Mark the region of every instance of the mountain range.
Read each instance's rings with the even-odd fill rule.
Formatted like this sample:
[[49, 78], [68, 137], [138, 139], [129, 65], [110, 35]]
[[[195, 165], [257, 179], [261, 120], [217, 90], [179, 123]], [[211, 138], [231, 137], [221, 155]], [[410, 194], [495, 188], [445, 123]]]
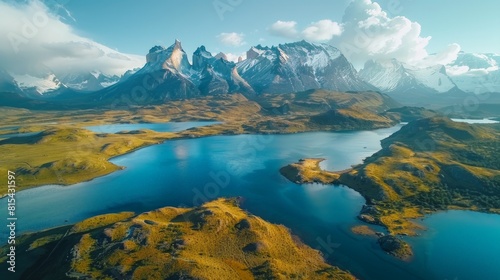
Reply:
[[467, 53], [461, 52], [453, 64], [447, 66], [453, 80], [461, 90], [471, 93], [496, 93], [500, 92], [500, 55], [490, 53], [486, 54], [472, 53]]
[[[36, 71], [22, 75], [0, 71], [0, 91], [16, 93], [26, 98], [42, 98], [47, 97], [54, 100], [61, 98], [68, 102], [72, 99], [77, 99], [81, 102], [99, 102], [105, 104], [117, 103], [156, 104], [171, 100], [179, 100], [201, 96], [231, 93], [242, 93], [246, 95], [273, 94], [298, 92], [313, 89], [323, 89], [339, 91], [380, 91], [388, 94], [401, 103], [410, 102], [419, 103], [424, 97], [439, 98], [461, 98], [471, 93], [500, 92], [500, 71], [498, 67], [500, 56], [492, 54], [476, 54], [460, 53], [457, 60], [452, 64], [447, 66], [439, 65], [423, 68], [407, 65], [394, 59], [385, 61], [367, 61], [362, 69], [358, 72], [343, 54], [336, 48], [327, 44], [316, 44], [303, 41], [269, 47], [257, 46], [251, 47], [246, 54], [246, 59], [241, 59], [237, 62], [229, 61], [223, 53], [214, 55], [203, 46], [199, 47], [193, 54], [190, 62], [181, 42], [177, 40], [168, 48], [157, 46], [151, 48], [146, 57], [146, 64], [140, 69], [129, 70], [121, 76], [115, 75], [108, 75], [97, 70], [84, 73], [68, 73], [58, 77], [48, 69], [41, 68]], [[74, 97], [75, 92], [88, 92]]]

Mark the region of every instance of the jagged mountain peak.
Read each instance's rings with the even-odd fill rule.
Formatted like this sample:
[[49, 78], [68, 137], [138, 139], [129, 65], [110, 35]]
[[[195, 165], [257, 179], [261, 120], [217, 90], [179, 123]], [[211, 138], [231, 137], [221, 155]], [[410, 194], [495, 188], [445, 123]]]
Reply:
[[217, 59], [222, 59], [228, 61], [228, 58], [226, 54], [222, 52], [220, 52], [214, 57]]
[[323, 88], [333, 90], [352, 90], [356, 91], [371, 90], [375, 88], [364, 82], [357, 76], [357, 72], [337, 48], [324, 44], [316, 44], [305, 41], [277, 45], [276, 46], [264, 47], [260, 45], [250, 48], [247, 52], [247, 59], [240, 62], [237, 65], [240, 75], [252, 85], [257, 92], [280, 93], [301, 91], [309, 89], [314, 89]]
[[150, 50], [146, 57], [146, 66], [139, 71], [142, 74], [146, 72], [154, 72], [164, 70], [168, 70], [177, 73], [189, 76], [191, 66], [188, 60], [187, 55], [183, 49], [180, 41], [176, 39], [174, 43], [170, 47], [166, 48], [162, 46], [156, 46], [151, 49]]
[[187, 56], [178, 40], [172, 45], [167, 48], [159, 46], [153, 47], [147, 55], [147, 62], [145, 66], [122, 83], [116, 85], [106, 93], [106, 98], [111, 98], [144, 83], [146, 78], [154, 77], [154, 87], [148, 91], [148, 96], [155, 102], [160, 103], [172, 99], [182, 99], [205, 95], [236, 93], [250, 94], [271, 93], [283, 93], [296, 92], [319, 88], [341, 91], [363, 91], [377, 89], [362, 81], [354, 68], [338, 49], [326, 44], [315, 44], [304, 41], [279, 45], [270, 47], [259, 45], [250, 48], [247, 53], [247, 58], [237, 63], [227, 60], [227, 55], [220, 53], [214, 56], [204, 45], [197, 48], [193, 54], [192, 65], [188, 61]]
[[197, 48], [193, 54], [196, 55], [203, 55], [207, 56], [212, 57], [212, 54], [208, 51], [207, 50], [205, 46], [203, 45], [201, 45], [201, 46]]
[[174, 46], [173, 44], [174, 48], [182, 49], [182, 44], [180, 40], [179, 39], [175, 39]]

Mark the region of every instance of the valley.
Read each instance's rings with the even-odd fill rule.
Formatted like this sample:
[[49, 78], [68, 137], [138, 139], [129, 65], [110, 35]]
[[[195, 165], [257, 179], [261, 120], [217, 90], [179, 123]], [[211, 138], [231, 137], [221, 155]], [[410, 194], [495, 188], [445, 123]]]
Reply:
[[[257, 5], [235, 1], [214, 1], [208, 10], [202, 5], [154, 1], [149, 5], [70, 2], [30, 1], [16, 5], [0, 0], [6, 40], [0, 47], [0, 183], [0, 217], [9, 222], [8, 231], [0, 231], [0, 279], [147, 279], [190, 280], [213, 279], [476, 279], [497, 280], [500, 262], [498, 236], [500, 221], [500, 55], [483, 49], [484, 37], [475, 48], [455, 40], [445, 47], [430, 42], [433, 34], [399, 12], [422, 3], [405, 4], [398, 13], [372, 0], [353, 0], [342, 3], [287, 3], [285, 8], [301, 7], [296, 15], [273, 2]], [[460, 18], [448, 34], [466, 34]], [[340, 20], [329, 19], [332, 10], [345, 12]], [[109, 47], [93, 40], [90, 36], [106, 41]]]
[[[394, 116], [384, 116], [377, 113], [396, 105], [388, 97], [374, 92], [351, 94], [319, 90], [298, 93], [278, 99], [273, 96], [263, 96], [253, 102], [242, 95], [227, 95], [194, 99], [189, 102], [176, 101], [160, 106], [139, 107], [131, 110], [36, 111], [9, 108], [1, 113], [12, 129], [1, 130], [0, 139], [2, 134], [33, 132], [41, 132], [32, 136], [8, 138], [0, 141], [0, 150], [4, 156], [2, 160], [9, 163], [9, 166], [2, 165], [0, 179], [6, 178], [6, 167], [19, 174], [20, 189], [49, 184], [69, 185], [85, 181], [117, 171], [121, 168], [110, 163], [109, 159], [135, 150], [142, 147], [176, 139], [185, 139], [218, 135], [228, 135], [258, 133], [277, 133], [282, 134], [315, 131], [341, 131], [390, 127], [398, 122]], [[117, 134], [109, 133], [98, 133], [87, 130], [85, 126], [119, 123], [181, 122], [184, 121], [218, 121], [222, 123], [192, 128], [178, 132], [157, 132], [150, 130], [126, 131]], [[0, 194], [5, 195], [7, 191], [6, 186], [1, 186]], [[43, 119], [47, 124], [38, 124], [37, 119]]]

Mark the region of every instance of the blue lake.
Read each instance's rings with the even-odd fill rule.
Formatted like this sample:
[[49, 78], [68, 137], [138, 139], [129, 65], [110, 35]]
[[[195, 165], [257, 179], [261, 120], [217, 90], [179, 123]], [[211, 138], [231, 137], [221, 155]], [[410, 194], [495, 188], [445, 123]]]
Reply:
[[429, 229], [421, 237], [408, 239], [418, 257], [414, 264], [432, 272], [433, 279], [441, 279], [458, 280], [467, 279], [496, 280], [500, 279], [500, 215], [488, 214], [469, 211], [450, 211], [436, 213], [426, 218], [421, 223]]
[[16, 137], [22, 137], [31, 136], [41, 133], [39, 132], [31, 132], [27, 133], [18, 133], [6, 134], [0, 135], [0, 139]]
[[159, 132], [175, 132], [182, 131], [187, 129], [201, 126], [205, 126], [220, 123], [218, 122], [199, 121], [201, 122], [179, 122], [157, 123], [151, 123], [129, 124], [111, 124], [91, 126], [85, 127], [87, 129], [97, 133], [116, 133], [122, 131], [128, 131], [135, 130], [148, 129], [153, 130]]
[[471, 124], [492, 124], [499, 123], [499, 121], [493, 119], [489, 119], [486, 118], [482, 119], [451, 119], [456, 122], [461, 122]]
[[[325, 186], [317, 184], [297, 185], [290, 182], [279, 174], [279, 168], [305, 157], [320, 157], [328, 159], [321, 166], [331, 170], [341, 170], [358, 163], [380, 149], [380, 140], [386, 138], [402, 126], [392, 128], [368, 131], [334, 133], [318, 132], [284, 135], [252, 135], [218, 136], [195, 139], [170, 141], [115, 158], [111, 162], [127, 168], [93, 180], [68, 187], [46, 186], [19, 192], [17, 198], [18, 232], [34, 231], [76, 222], [94, 215], [120, 211], [142, 212], [165, 206], [188, 206], [197, 205], [215, 198], [239, 196], [243, 197], [242, 208], [271, 222], [284, 224], [309, 245], [322, 251], [330, 262], [353, 272], [361, 279], [445, 279], [440, 277], [454, 271], [452, 266], [435, 267], [427, 264], [428, 253], [422, 253], [416, 247], [416, 259], [410, 263], [399, 261], [381, 251], [374, 238], [352, 235], [350, 228], [361, 223], [355, 218], [365, 201], [357, 192], [342, 186]], [[429, 230], [420, 238], [407, 238], [412, 242], [427, 242], [432, 245], [440, 241]], [[439, 232], [444, 229], [439, 222], [428, 226]], [[474, 227], [465, 219], [454, 222], [462, 226]], [[485, 237], [492, 242], [497, 242], [498, 237], [492, 235]], [[0, 209], [6, 209], [6, 199], [1, 199]], [[143, 129], [133, 125], [128, 130]], [[449, 258], [453, 259], [457, 256], [450, 253]], [[456, 242], [465, 242], [457, 237]], [[1, 213], [0, 217], [6, 217], [6, 213]], [[470, 270], [481, 269], [476, 266]]]

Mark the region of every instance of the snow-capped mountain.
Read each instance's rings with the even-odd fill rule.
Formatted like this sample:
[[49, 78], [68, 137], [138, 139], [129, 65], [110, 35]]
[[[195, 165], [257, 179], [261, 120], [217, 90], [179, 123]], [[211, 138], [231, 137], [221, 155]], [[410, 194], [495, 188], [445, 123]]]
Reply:
[[447, 70], [453, 80], [459, 88], [466, 92], [479, 94], [480, 93], [491, 93], [493, 92], [500, 93], [500, 55], [494, 54], [488, 54], [468, 53], [460, 52], [455, 62], [447, 66]]
[[439, 65], [423, 68], [418, 68], [403, 64], [395, 59], [385, 61], [376, 61], [370, 60], [365, 63], [364, 67], [359, 73], [360, 77], [365, 81], [375, 86], [385, 93], [394, 94], [427, 93], [431, 94], [442, 93], [446, 93], [451, 91], [458, 90], [456, 85], [448, 75], [444, 66]]
[[115, 84], [120, 81], [121, 77], [114, 75], [108, 75], [104, 74], [99, 71], [90, 71], [92, 72], [80, 73], [69, 73], [61, 77], [61, 82], [71, 89], [82, 91], [97, 91]]
[[59, 90], [67, 88], [58, 78], [51, 70], [43, 66], [38, 66], [23, 73], [10, 73], [19, 87], [25, 95], [38, 96], [49, 96], [57, 94]]
[[[183, 99], [201, 95], [195, 82], [200, 80], [201, 73], [197, 73], [189, 62], [186, 54], [182, 47], [181, 42], [176, 40], [174, 44], [167, 48], [160, 46], [156, 46], [150, 49], [146, 57], [146, 63], [143, 68], [134, 73], [127, 79], [104, 90], [101, 99], [113, 99], [117, 100], [121, 96], [135, 96], [131, 102], [138, 104], [157, 103], [169, 99]], [[136, 96], [140, 94], [140, 98]]]
[[353, 66], [338, 49], [326, 44], [314, 44], [303, 41], [270, 47], [255, 46], [251, 48], [247, 53], [247, 59], [242, 61], [237, 64], [238, 70], [241, 76], [259, 93], [281, 93], [294, 92], [320, 88], [343, 91], [359, 91], [375, 89], [375, 88], [361, 80]]
[[[145, 60], [143, 56], [123, 53], [88, 39], [77, 37], [67, 42], [51, 42], [38, 47], [41, 55], [47, 52], [47, 57], [40, 55], [33, 56], [33, 61], [21, 59], [18, 64], [15, 60], [2, 63], [1, 67], [11, 75], [24, 93], [40, 97], [58, 94], [68, 88], [71, 92], [84, 91], [96, 91], [110, 86], [118, 82], [127, 70], [144, 66]], [[28, 53], [26, 57], [32, 57]]]
[[210, 94], [232, 93], [237, 92], [249, 94], [255, 93], [252, 87], [238, 74], [237, 66], [234, 62], [228, 61], [227, 57], [224, 53], [219, 53], [215, 56], [208, 52], [204, 46], [200, 46], [193, 54], [193, 69], [196, 71], [201, 71], [200, 82], [199, 86], [201, 93], [205, 95]]
[[146, 99], [156, 102], [161, 102], [172, 99], [181, 99], [199, 96], [232, 93], [254, 94], [265, 93], [284, 93], [301, 91], [320, 88], [343, 91], [355, 91], [372, 90], [376, 88], [360, 79], [356, 71], [338, 49], [325, 44], [312, 44], [304, 41], [271, 47], [254, 46], [247, 52], [247, 59], [236, 63], [229, 61], [222, 52], [214, 56], [203, 46], [199, 47], [193, 54], [191, 65], [186, 53], [183, 49], [180, 41], [176, 40], [174, 44], [167, 48], [159, 46], [152, 47], [147, 55], [145, 66], [127, 79], [106, 90], [102, 98], [108, 98], [128, 92], [139, 87], [148, 98], [141, 98], [141, 102]]

